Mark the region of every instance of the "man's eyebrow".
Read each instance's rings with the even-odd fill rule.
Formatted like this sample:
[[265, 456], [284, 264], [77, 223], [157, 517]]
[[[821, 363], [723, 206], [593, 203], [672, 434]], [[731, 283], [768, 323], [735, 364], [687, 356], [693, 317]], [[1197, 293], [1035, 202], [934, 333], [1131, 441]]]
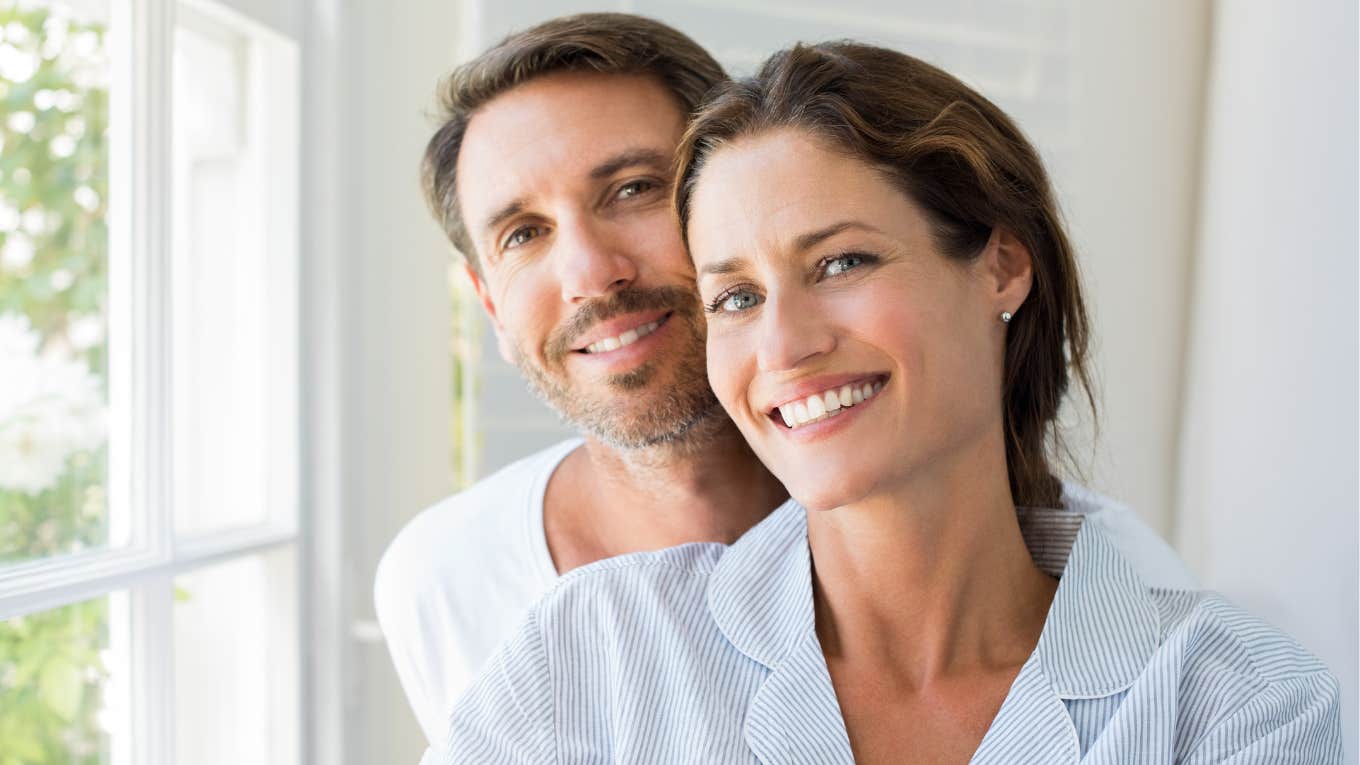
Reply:
[[636, 165], [646, 165], [658, 169], [665, 169], [669, 167], [671, 161], [671, 157], [654, 149], [646, 148], [637, 148], [624, 151], [604, 161], [592, 169], [589, 174], [592, 180], [603, 180], [615, 174], [625, 168]]
[[799, 251], [804, 251], [842, 232], [853, 229], [858, 229], [873, 233], [881, 234], [882, 232], [873, 226], [857, 221], [850, 220], [837, 223], [818, 230], [800, 235], [794, 241], [794, 250]]
[[[589, 174], [592, 180], [606, 179], [624, 168], [636, 165], [644, 165], [663, 170], [669, 166], [670, 158], [662, 152], [647, 148], [638, 148], [624, 151], [604, 161], [592, 169]], [[508, 219], [523, 212], [528, 206], [527, 200], [521, 197], [513, 200], [497, 209], [486, 217], [481, 227], [481, 231], [487, 231], [496, 227]]]
[[522, 212], [527, 206], [527, 201], [522, 197], [513, 200], [499, 208], [489, 215], [485, 220], [480, 230], [483, 232], [490, 231], [506, 220]]

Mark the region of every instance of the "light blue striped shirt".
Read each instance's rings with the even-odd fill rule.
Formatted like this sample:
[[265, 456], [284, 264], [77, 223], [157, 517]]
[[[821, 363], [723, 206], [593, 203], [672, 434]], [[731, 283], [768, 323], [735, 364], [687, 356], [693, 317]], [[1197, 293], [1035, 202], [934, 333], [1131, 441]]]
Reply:
[[[531, 612], [518, 633], [495, 655], [453, 711], [444, 760], [452, 763], [852, 763], [848, 736], [815, 629], [805, 510], [791, 500], [732, 545], [695, 544], [604, 560], [569, 573]], [[1037, 645], [1017, 676], [971, 762], [979, 763], [1341, 762], [1338, 684], [1322, 664], [1291, 639], [1211, 593], [1148, 587], [1102, 529], [1074, 510], [1022, 510], [1020, 523], [1036, 565], [1061, 579]]]

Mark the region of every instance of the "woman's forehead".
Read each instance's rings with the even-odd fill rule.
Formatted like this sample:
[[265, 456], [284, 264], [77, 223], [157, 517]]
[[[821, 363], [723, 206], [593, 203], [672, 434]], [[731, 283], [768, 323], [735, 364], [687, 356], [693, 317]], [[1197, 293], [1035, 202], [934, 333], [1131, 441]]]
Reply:
[[805, 249], [825, 231], [875, 231], [884, 235], [893, 218], [901, 218], [910, 201], [868, 164], [833, 148], [805, 131], [790, 129], [740, 139], [713, 152], [695, 183], [688, 224], [689, 241], [697, 266], [702, 270], [705, 263], [736, 258], [754, 251], [797, 251]]

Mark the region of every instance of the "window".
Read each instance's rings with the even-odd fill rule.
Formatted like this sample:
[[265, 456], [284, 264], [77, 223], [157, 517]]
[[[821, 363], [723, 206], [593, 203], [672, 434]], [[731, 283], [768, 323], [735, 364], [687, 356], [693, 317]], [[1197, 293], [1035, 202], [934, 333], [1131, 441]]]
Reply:
[[298, 48], [295, 42], [222, 7], [196, 0], [0, 0], [0, 740], [4, 754], [28, 763], [296, 762], [300, 724], [297, 637], [298, 418], [297, 317]]

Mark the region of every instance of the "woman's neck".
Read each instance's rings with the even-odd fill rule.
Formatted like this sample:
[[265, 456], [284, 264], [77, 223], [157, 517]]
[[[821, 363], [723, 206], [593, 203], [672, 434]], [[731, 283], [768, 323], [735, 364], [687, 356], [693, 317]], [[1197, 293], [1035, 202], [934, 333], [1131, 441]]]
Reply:
[[908, 688], [923, 688], [942, 677], [1019, 665], [1032, 653], [1057, 584], [1035, 566], [1023, 541], [1007, 481], [1003, 453], [999, 460], [959, 459], [959, 469], [946, 470], [829, 512], [809, 512], [809, 541], [813, 562], [817, 630], [827, 660], [890, 671]]

